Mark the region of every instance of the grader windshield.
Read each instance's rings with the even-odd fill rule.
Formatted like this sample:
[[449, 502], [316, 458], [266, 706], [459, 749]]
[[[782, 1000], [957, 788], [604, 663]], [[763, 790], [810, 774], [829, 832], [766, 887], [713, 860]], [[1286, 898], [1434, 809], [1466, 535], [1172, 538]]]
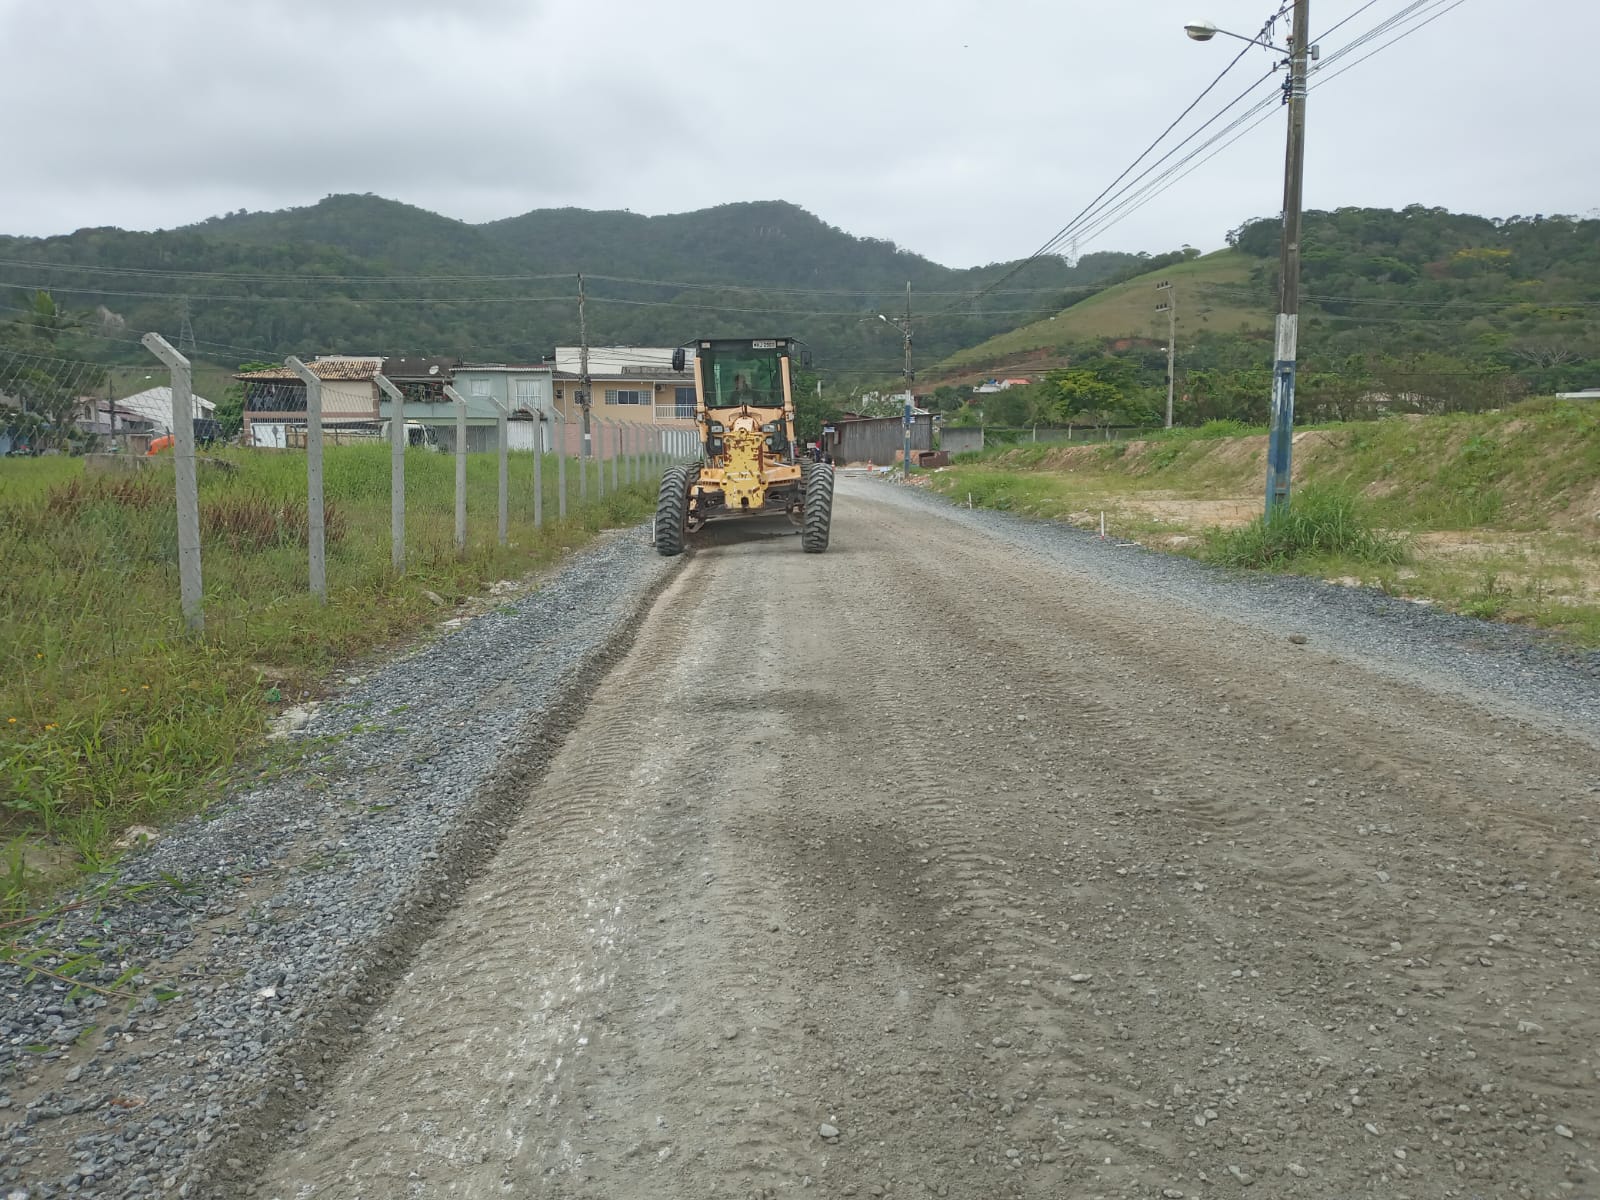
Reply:
[[766, 408], [781, 408], [785, 406], [781, 357], [787, 350], [787, 341], [779, 339], [767, 340], [714, 340], [700, 343], [696, 356], [704, 402], [707, 408], [726, 408], [747, 405]]

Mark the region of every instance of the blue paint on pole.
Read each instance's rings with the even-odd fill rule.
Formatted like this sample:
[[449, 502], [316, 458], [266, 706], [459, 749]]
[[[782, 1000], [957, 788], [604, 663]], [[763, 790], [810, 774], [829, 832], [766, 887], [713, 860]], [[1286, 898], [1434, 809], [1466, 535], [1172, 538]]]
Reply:
[[1288, 502], [1290, 492], [1296, 365], [1294, 360], [1278, 360], [1274, 367], [1271, 423], [1269, 436], [1266, 516], [1270, 522], [1276, 508]]

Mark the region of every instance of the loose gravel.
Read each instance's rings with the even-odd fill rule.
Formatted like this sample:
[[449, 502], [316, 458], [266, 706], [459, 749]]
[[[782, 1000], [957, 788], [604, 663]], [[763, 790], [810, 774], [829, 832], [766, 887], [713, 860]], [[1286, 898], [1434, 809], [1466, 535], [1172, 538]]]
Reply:
[[[707, 530], [590, 703], [486, 870], [434, 932], [304, 1123], [250, 1179], [260, 1200], [471, 1200], [507, 1196], [578, 1200], [769, 1200], [791, 1196], [1242, 1200], [1353, 1197], [1557, 1200], [1597, 1194], [1600, 876], [1600, 752], [1567, 732], [1588, 677], [1544, 661], [1541, 687], [1507, 688], [1535, 720], [1492, 711], [1443, 675], [1466, 650], [1450, 621], [1389, 632], [1230, 576], [1022, 521], [978, 526], [890, 487], [842, 479], [828, 554], [801, 555], [795, 538]], [[1482, 662], [1524, 663], [1517, 644], [1476, 650]]]
[[913, 511], [932, 511], [957, 525], [989, 535], [1040, 561], [1090, 573], [1111, 586], [1159, 598], [1174, 609], [1229, 618], [1304, 644], [1359, 656], [1370, 669], [1403, 682], [1428, 682], [1469, 694], [1476, 703], [1504, 714], [1553, 722], [1583, 737], [1600, 738], [1600, 652], [1578, 650], [1534, 629], [1459, 616], [1372, 588], [1335, 585], [1317, 578], [1226, 569], [1067, 525], [983, 509], [966, 509], [937, 494], [884, 482], [850, 479], [849, 488], [869, 488], [873, 500]]
[[267, 1150], [267, 1131], [295, 1119], [377, 1003], [392, 989], [412, 950], [500, 842], [501, 833], [582, 708], [589, 688], [630, 641], [640, 614], [673, 571], [638, 529], [605, 536], [532, 592], [347, 685], [294, 734], [282, 770], [125, 861], [108, 900], [63, 914], [37, 941], [58, 951], [36, 965], [59, 969], [74, 951], [94, 958], [81, 980], [105, 988], [134, 965], [135, 1003], [93, 995], [74, 1001], [56, 980], [25, 983], [19, 967], [0, 967], [0, 1190], [6, 1200], [81, 1197], [216, 1196]]

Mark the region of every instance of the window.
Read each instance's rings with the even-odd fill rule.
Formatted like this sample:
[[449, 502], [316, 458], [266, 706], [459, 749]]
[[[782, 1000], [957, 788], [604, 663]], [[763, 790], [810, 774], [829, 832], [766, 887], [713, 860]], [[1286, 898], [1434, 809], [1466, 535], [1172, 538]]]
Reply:
[[532, 405], [538, 399], [538, 381], [533, 378], [519, 378], [514, 379], [515, 395], [519, 407]]
[[779, 351], [774, 341], [754, 342], [729, 340], [703, 344], [697, 352], [696, 361], [709, 409], [746, 405], [781, 408], [784, 404]]
[[620, 389], [606, 388], [605, 393], [605, 405], [650, 405], [652, 401], [652, 393], [646, 390], [632, 389]]
[[695, 414], [696, 397], [694, 386], [676, 386], [675, 391], [675, 418], [680, 419], [692, 419]]
[[491, 387], [491, 382], [487, 379], [472, 379], [471, 385], [470, 395], [475, 398], [486, 398], [492, 396]]

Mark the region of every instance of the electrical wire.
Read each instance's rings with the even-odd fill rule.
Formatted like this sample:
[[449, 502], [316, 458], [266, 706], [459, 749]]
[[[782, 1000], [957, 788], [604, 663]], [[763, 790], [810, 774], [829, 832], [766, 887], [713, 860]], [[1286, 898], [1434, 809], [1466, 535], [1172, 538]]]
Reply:
[[[1165, 139], [1222, 81], [1252, 48], [1247, 44], [1222, 70], [1146, 148], [1108, 185], [1060, 230], [1026, 258], [1015, 265], [993, 284], [975, 293], [969, 298], [969, 302], [975, 302], [1012, 278], [1028, 265], [1050, 253], [1069, 237], [1073, 226], [1077, 223], [1159, 146]], [[1281, 17], [1283, 9], [1276, 15]]]
[[[1270, 118], [1271, 102], [1259, 103], [1149, 184], [1149, 191], [1128, 196], [1121, 207], [1107, 211], [1099, 223], [1074, 233], [1080, 238], [1096, 236], [1160, 195]], [[1328, 82], [1465, 2], [1461, 0], [1414, 0], [1402, 9], [1310, 68], [1313, 73], [1319, 72], [1360, 46], [1395, 28], [1413, 16], [1426, 17], [1354, 62], [1310, 84], [1308, 91]], [[1222, 138], [1227, 138], [1213, 151], [1192, 166], [1187, 165]], [[1256, 118], [1243, 128], [1238, 127], [1252, 117]], [[1231, 137], [1225, 136], [1236, 129], [1237, 133]]]

